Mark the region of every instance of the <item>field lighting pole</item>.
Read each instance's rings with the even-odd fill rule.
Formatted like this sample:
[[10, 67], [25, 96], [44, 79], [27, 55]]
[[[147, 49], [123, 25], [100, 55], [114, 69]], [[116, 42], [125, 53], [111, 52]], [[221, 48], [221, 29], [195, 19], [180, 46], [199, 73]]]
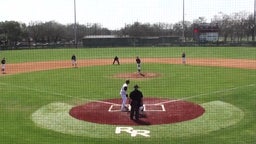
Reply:
[[77, 30], [76, 17], [76, 0], [74, 0], [74, 42], [76, 49], [77, 47]]
[[184, 15], [185, 9], [185, 7], [184, 0], [183, 1], [183, 15], [182, 28], [182, 41], [185, 42], [185, 26], [184, 22], [185, 16], [184, 18], [185, 13]]
[[253, 40], [255, 43], [256, 30], [256, 0], [254, 0], [254, 29]]

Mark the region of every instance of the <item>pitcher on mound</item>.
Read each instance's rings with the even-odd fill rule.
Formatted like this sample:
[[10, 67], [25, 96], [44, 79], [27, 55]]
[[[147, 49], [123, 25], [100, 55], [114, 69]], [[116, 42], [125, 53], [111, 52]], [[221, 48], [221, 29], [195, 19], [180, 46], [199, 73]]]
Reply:
[[137, 55], [136, 59], [137, 67], [138, 74], [141, 74], [141, 61], [139, 57]]

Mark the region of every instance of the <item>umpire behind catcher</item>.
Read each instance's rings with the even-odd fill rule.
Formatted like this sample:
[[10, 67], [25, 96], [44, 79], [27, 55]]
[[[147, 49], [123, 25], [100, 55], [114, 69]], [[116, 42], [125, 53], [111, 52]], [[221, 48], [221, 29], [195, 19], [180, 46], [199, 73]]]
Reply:
[[130, 119], [133, 120], [134, 118], [134, 113], [135, 115], [135, 119], [138, 120], [139, 118], [139, 107], [143, 105], [143, 96], [142, 92], [138, 90], [139, 86], [137, 84], [136, 86], [135, 84], [134, 89], [130, 94], [130, 100], [131, 98], [130, 106], [131, 104]]

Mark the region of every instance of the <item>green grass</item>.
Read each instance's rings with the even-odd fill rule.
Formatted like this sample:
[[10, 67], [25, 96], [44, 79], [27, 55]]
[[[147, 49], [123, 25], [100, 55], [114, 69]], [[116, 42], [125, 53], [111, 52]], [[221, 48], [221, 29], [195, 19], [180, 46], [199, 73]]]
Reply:
[[52, 49], [26, 50], [0, 51], [0, 58], [6, 57], [8, 63], [15, 63], [37, 61], [63, 60], [70, 60], [72, 54], [76, 54], [78, 59], [107, 58], [114, 58], [117, 54], [120, 58], [129, 57], [134, 57], [138, 56], [142, 57], [181, 57], [181, 54], [184, 50], [186, 53], [188, 58], [219, 58], [252, 59], [256, 59], [256, 49], [252, 47], [201, 47], [197, 48], [193, 47], [142, 47], [138, 48], [134, 47], [130, 47], [128, 48], [100, 48], [94, 49], [96, 48], [61, 49]]
[[[175, 124], [171, 124], [150, 126], [146, 127], [148, 129], [150, 129], [151, 134], [151, 138], [165, 138], [167, 137], [172, 138], [194, 136], [207, 134], [237, 124], [240, 120], [244, 118], [244, 114], [241, 110], [234, 106], [230, 104], [219, 101], [215, 101], [211, 102], [202, 104], [207, 112], [202, 116], [194, 120], [189, 121]], [[80, 121], [69, 116], [69, 110], [74, 106], [63, 103], [51, 103], [41, 108], [32, 114], [32, 119], [37, 125], [39, 127], [51, 130], [65, 134], [68, 134], [76, 136], [88, 136], [94, 138], [107, 138], [112, 137], [113, 133], [115, 130], [116, 126], [110, 125], [102, 125], [88, 122]], [[136, 126], [136, 129], [146, 129], [142, 126]], [[161, 131], [161, 135], [157, 134]], [[221, 111], [222, 113], [218, 112]]]
[[[142, 65], [143, 71], [160, 73], [161, 77], [149, 80], [137, 81], [131, 80], [130, 88], [135, 84], [139, 84], [145, 97], [156, 97], [175, 99], [179, 99], [183, 98], [187, 100], [201, 105], [216, 115], [222, 116], [221, 118], [211, 117], [204, 119], [196, 119], [189, 122], [184, 122], [166, 126], [159, 126], [148, 127], [140, 126], [139, 129], [150, 129], [152, 133], [152, 138], [131, 138], [129, 134], [116, 135], [114, 132], [114, 127], [103, 126], [97, 126], [91, 128], [92, 132], [82, 131], [82, 135], [65, 134], [44, 128], [42, 128], [33, 122], [33, 114], [38, 110], [51, 104], [62, 103], [73, 106], [79, 103], [89, 102], [87, 100], [99, 100], [113, 98], [119, 98], [119, 90], [124, 80], [111, 78], [114, 74], [126, 72], [134, 72], [137, 67], [133, 64], [128, 64], [117, 66], [97, 66], [74, 69], [62, 69], [37, 72], [0, 77], [0, 143], [11, 144], [15, 143], [20, 144], [42, 144], [61, 143], [65, 144], [92, 143], [148, 143], [146, 144], [154, 143], [213, 144], [217, 143], [234, 144], [250, 144], [256, 142], [256, 115], [255, 111], [256, 97], [256, 70], [248, 70], [214, 67], [208, 67], [160, 64], [154, 64], [146, 63]], [[111, 58], [115, 55], [119, 55], [122, 57], [134, 57], [137, 55], [144, 57], [180, 57], [181, 52], [185, 50], [187, 54], [192, 57], [229, 58], [256, 59], [256, 48], [148, 48], [103, 48], [101, 49], [69, 49], [45, 50], [1, 51], [0, 56], [5, 55], [10, 63], [15, 63], [33, 61], [60, 60], [69, 60], [72, 53], [77, 53], [79, 58]], [[231, 115], [230, 123], [234, 120], [234, 124], [219, 128], [218, 127], [225, 124], [224, 115]], [[98, 138], [93, 134], [106, 133], [109, 137]], [[216, 121], [209, 126], [203, 127], [206, 120]], [[66, 122], [66, 127], [72, 127], [72, 123]], [[51, 125], [58, 127], [58, 119], [55, 120], [56, 124]], [[102, 129], [102, 131], [94, 132], [92, 130]], [[243, 115], [241, 119], [240, 111]], [[210, 128], [214, 130], [206, 131]], [[220, 105], [215, 107], [211, 105]], [[65, 114], [59, 116], [65, 116]]]

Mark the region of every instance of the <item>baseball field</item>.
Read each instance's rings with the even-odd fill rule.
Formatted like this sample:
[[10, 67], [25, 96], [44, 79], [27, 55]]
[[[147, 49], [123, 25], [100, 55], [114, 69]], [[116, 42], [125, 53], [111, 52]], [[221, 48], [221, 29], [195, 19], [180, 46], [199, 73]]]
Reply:
[[[217, 144], [252, 144], [256, 142], [256, 48], [249, 47], [132, 47], [127, 48], [49, 49], [0, 51], [0, 58], [5, 57], [7, 61], [6, 68], [6, 74], [0, 74], [0, 143], [7, 144], [70, 144], [123, 143], [164, 144], [168, 143], [175, 144]], [[132, 91], [135, 84], [139, 85], [144, 96], [145, 116], [138, 121], [129, 120], [129, 112], [119, 112], [121, 101], [119, 94], [120, 88], [127, 78], [131, 80], [128, 88], [128, 92]], [[138, 75], [135, 60], [136, 56], [140, 56], [142, 63], [142, 75]], [[71, 63], [71, 57], [74, 53], [77, 57], [78, 68], [72, 68]], [[120, 65], [112, 64], [114, 56], [120, 57]], [[186, 52], [186, 64], [182, 64], [181, 56], [182, 52]]]

